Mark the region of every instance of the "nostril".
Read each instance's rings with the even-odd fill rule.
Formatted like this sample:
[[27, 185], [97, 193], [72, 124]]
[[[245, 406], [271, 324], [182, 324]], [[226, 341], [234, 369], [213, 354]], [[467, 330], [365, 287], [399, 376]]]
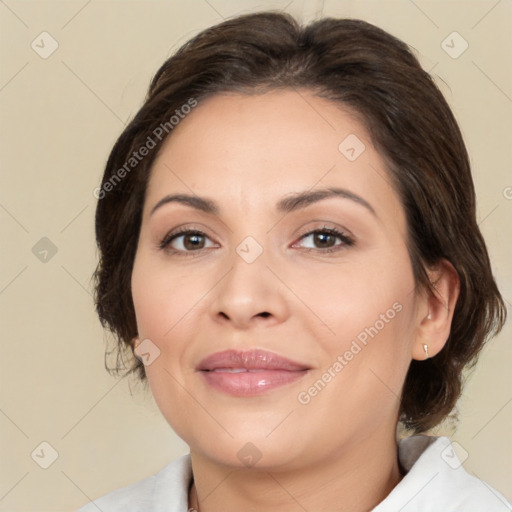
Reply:
[[263, 312], [258, 315], [264, 317], [266, 318], [266, 317], [270, 316], [270, 313], [266, 312]]

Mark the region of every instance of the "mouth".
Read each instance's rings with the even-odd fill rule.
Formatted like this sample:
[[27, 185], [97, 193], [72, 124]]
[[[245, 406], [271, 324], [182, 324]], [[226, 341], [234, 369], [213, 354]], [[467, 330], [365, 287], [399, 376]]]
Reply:
[[235, 396], [256, 396], [301, 379], [307, 374], [311, 367], [268, 351], [258, 350], [240, 351], [228, 350], [210, 355], [198, 365], [197, 370], [201, 373], [208, 385], [217, 390]]

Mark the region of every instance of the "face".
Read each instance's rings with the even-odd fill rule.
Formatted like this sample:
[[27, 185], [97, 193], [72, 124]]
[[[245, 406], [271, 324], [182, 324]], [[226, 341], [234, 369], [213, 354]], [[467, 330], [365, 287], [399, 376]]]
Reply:
[[228, 94], [213, 96], [198, 105], [171, 133], [154, 164], [146, 193], [140, 236], [132, 276], [132, 288], [141, 352], [146, 354], [146, 372], [155, 401], [171, 426], [189, 445], [192, 452], [229, 466], [241, 466], [249, 456], [267, 468], [294, 467], [336, 457], [361, 440], [394, 434], [402, 385], [408, 368], [421, 312], [406, 244], [406, 223], [403, 207], [363, 124], [339, 105], [307, 92], [282, 91], [255, 95]]

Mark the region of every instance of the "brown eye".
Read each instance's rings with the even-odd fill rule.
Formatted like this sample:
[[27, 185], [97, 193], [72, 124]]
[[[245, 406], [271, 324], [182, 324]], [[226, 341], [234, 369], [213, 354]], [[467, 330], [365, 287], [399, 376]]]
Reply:
[[214, 246], [213, 242], [203, 232], [189, 230], [187, 231], [182, 231], [178, 233], [167, 235], [160, 244], [160, 248], [163, 249], [167, 248], [176, 252], [191, 252]]
[[336, 244], [336, 237], [329, 233], [318, 232], [313, 235], [313, 241], [317, 248], [322, 248], [331, 247]]
[[184, 235], [183, 238], [183, 246], [188, 250], [194, 250], [199, 249], [204, 247], [205, 243], [204, 237], [201, 235], [196, 234], [193, 234], [189, 235]]
[[[329, 228], [330, 229], [325, 228], [323, 229], [317, 230], [307, 233], [301, 237], [301, 245], [307, 249], [312, 250], [319, 250], [326, 249], [325, 253], [330, 251], [328, 250], [335, 250], [343, 248], [345, 246], [350, 246], [354, 244], [353, 240], [345, 234], [335, 229]], [[306, 245], [303, 241], [307, 241]]]

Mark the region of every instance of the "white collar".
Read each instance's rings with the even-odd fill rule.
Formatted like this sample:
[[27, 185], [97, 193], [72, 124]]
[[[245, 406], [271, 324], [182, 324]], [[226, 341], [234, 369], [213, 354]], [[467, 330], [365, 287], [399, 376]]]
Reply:
[[[408, 472], [399, 483], [382, 502], [370, 512], [512, 512], [512, 505], [497, 491], [484, 482], [466, 472], [455, 452], [449, 438], [420, 435], [415, 435], [401, 440], [398, 445], [398, 454], [401, 466]], [[105, 512], [188, 512], [188, 492], [192, 479], [192, 473], [190, 455], [188, 454], [174, 460], [153, 476], [112, 492], [83, 507], [78, 512], [97, 512], [98, 508]]]

